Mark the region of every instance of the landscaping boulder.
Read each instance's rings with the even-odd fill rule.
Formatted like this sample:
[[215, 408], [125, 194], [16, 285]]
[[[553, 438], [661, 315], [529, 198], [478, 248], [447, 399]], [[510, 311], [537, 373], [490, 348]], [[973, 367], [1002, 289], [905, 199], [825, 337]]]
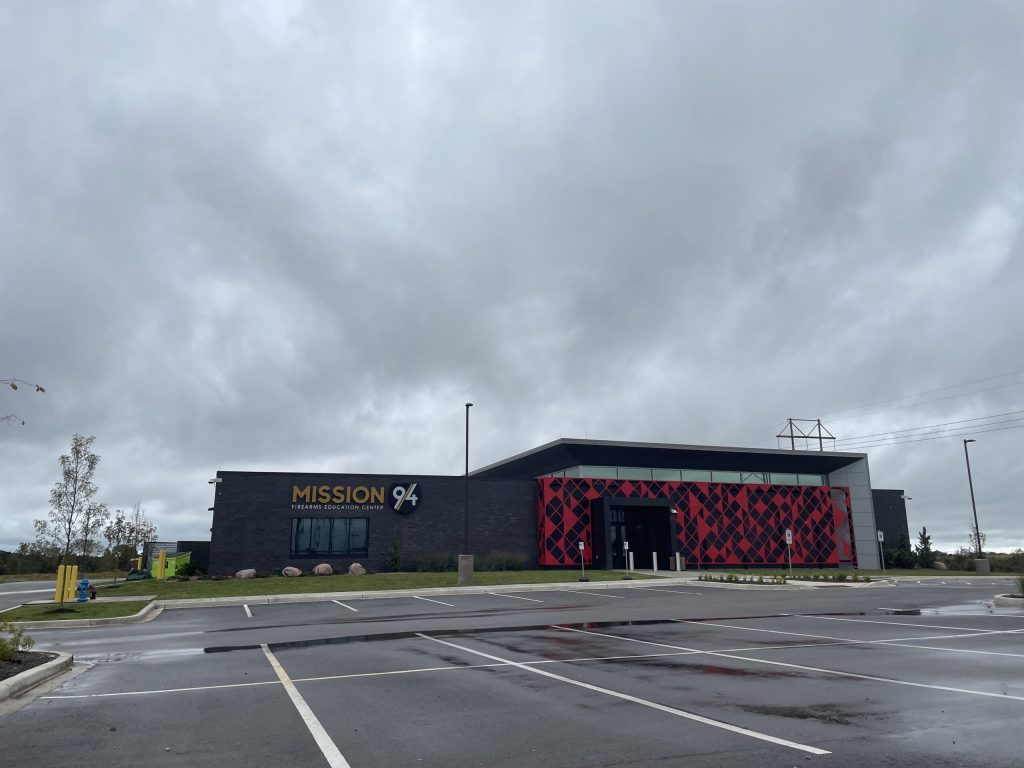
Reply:
[[932, 569], [943, 571], [947, 570], [946, 564], [942, 562], [937, 561], [932, 564]]
[[299, 568], [291, 566], [286, 566], [282, 571], [282, 576], [289, 577], [297, 577], [302, 576], [302, 572]]
[[315, 566], [312, 570], [312, 574], [315, 576], [328, 576], [333, 574], [333, 569], [331, 565], [327, 563], [322, 563]]
[[366, 569], [362, 565], [358, 563], [352, 563], [349, 568], [348, 571], [350, 575], [363, 575], [366, 573]]
[[256, 569], [244, 569], [239, 571], [235, 573], [235, 578], [242, 579], [251, 579], [256, 577]]

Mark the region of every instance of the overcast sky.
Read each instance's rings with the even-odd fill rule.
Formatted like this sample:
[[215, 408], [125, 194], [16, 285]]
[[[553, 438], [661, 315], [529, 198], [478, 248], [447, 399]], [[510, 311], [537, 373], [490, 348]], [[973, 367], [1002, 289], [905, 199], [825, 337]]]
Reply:
[[[991, 547], [1024, 547], [1024, 428], [1024, 357], [1024, 5], [1018, 2], [494, 2], [7, 2], [0, 7], [0, 378], [25, 378], [48, 391], [0, 391], [0, 415], [17, 412], [26, 425], [0, 426], [0, 549], [31, 539], [74, 432], [97, 437], [99, 499], [113, 509], [141, 501], [166, 539], [207, 538], [217, 469], [461, 474], [464, 402], [474, 401], [471, 464], [477, 467], [562, 436], [704, 444], [774, 446], [786, 417], [821, 418], [838, 438], [850, 438], [970, 419], [978, 441], [970, 446], [979, 516]], [[868, 451], [874, 487], [906, 489], [914, 531], [926, 524], [939, 547], [966, 546], [971, 508], [960, 431]]]

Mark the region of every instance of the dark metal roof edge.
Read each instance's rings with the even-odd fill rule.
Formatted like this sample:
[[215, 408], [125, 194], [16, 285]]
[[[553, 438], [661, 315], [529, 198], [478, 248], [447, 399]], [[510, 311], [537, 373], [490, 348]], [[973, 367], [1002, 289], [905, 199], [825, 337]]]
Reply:
[[803, 450], [740, 447], [734, 446], [720, 446], [622, 441], [615, 441], [572, 438], [561, 438], [471, 471], [470, 476], [512, 463], [561, 445], [601, 446], [621, 448], [633, 448], [730, 453], [778, 455], [823, 456], [833, 456], [855, 460], [868, 457], [868, 453], [852, 452]]

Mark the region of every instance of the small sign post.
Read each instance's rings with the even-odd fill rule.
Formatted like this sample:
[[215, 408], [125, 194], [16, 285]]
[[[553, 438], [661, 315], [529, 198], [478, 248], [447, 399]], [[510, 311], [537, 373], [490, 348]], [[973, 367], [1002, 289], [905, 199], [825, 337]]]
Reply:
[[585, 544], [582, 540], [578, 543], [581, 559], [581, 578], [578, 580], [581, 582], [587, 582], [589, 581], [585, 574], [584, 553], [585, 548]]
[[787, 547], [787, 556], [790, 578], [793, 578], [793, 572], [791, 554], [791, 547], [793, 539], [792, 530], [790, 529], [786, 529], [785, 536]]
[[631, 574], [632, 568], [632, 563], [629, 550], [629, 541], [623, 541], [623, 549], [626, 562], [626, 573], [623, 578], [625, 580], [630, 580], [633, 578]]
[[882, 530], [877, 530], [877, 537], [879, 545], [879, 550], [882, 575], [884, 578], [885, 574], [884, 551], [883, 549], [884, 535]]

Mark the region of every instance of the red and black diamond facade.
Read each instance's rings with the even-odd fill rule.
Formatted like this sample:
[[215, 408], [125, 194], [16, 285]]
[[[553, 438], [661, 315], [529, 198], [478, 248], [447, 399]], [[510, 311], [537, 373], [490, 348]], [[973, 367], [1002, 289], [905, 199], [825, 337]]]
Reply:
[[791, 553], [793, 565], [821, 567], [856, 561], [848, 489], [828, 486], [773, 485], [582, 478], [543, 477], [538, 479], [538, 524], [539, 564], [543, 566], [568, 566], [580, 564], [579, 542], [584, 542], [584, 564], [593, 564], [592, 508], [595, 502], [608, 498], [627, 503], [631, 500], [664, 501], [674, 510], [676, 549], [688, 564], [699, 566], [778, 566], [787, 564], [786, 529], [793, 531]]

